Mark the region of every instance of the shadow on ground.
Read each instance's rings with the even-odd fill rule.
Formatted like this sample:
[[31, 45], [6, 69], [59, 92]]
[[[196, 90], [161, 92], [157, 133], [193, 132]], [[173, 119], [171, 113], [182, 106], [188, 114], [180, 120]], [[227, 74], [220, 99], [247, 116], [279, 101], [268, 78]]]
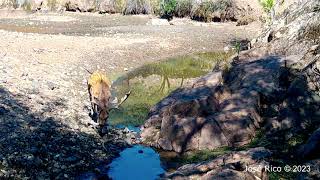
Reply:
[[[82, 172], [93, 171], [95, 167], [100, 164], [106, 164], [119, 153], [121, 145], [113, 143], [107, 143], [103, 144], [102, 138], [93, 133], [91, 134], [72, 129], [61, 123], [64, 119], [55, 119], [55, 117], [45, 117], [40, 113], [33, 113], [25, 103], [26, 97], [22, 95], [14, 95], [4, 88], [0, 86], [0, 178], [11, 178], [18, 179], [26, 177], [33, 179], [43, 178], [58, 179], [67, 179], [78, 176]], [[49, 110], [54, 106], [64, 106], [64, 104], [58, 100], [54, 100], [42, 110]]]

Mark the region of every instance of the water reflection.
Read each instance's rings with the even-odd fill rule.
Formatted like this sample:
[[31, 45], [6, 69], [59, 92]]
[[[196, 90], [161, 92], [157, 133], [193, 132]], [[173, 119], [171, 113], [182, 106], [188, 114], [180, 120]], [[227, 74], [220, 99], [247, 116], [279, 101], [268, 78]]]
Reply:
[[127, 91], [131, 90], [131, 95], [123, 105], [123, 109], [121, 110], [115, 111], [110, 114], [110, 122], [114, 125], [120, 124], [127, 125], [141, 125], [144, 121], [150, 108], [174, 90], [187, 83], [191, 82], [193, 79], [203, 75], [211, 71], [214, 66], [218, 64], [225, 64], [228, 58], [231, 54], [220, 52], [209, 52], [207, 53], [201, 53], [173, 58], [145, 65], [135, 69], [120, 77], [113, 83], [113, 88], [118, 97], [122, 97]]
[[126, 149], [120, 153], [120, 157], [116, 158], [110, 165], [110, 169], [108, 174], [111, 179], [115, 180], [127, 180], [132, 179], [147, 180], [158, 179], [160, 175], [165, 172], [161, 166], [159, 154], [151, 148], [138, 145]]
[[198, 54], [182, 56], [174, 58], [167, 59], [167, 60], [149, 64], [147, 64], [127, 73], [123, 76], [116, 80], [115, 85], [120, 84], [130, 86], [130, 80], [140, 77], [141, 78], [146, 78], [152, 75], [157, 75], [161, 77], [160, 89], [164, 90], [166, 84], [169, 89], [170, 87], [170, 83], [169, 79], [181, 79], [180, 85], [184, 84], [183, 83], [184, 79], [195, 78], [203, 75], [207, 73], [212, 69], [214, 65], [219, 64], [227, 60], [230, 54], [219, 52], [209, 52], [205, 53], [198, 53]]

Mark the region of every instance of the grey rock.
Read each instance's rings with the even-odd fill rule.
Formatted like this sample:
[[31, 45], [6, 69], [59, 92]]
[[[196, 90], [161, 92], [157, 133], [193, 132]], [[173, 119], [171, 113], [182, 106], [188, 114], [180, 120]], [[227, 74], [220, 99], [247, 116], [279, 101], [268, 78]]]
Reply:
[[4, 115], [8, 113], [10, 111], [5, 108], [6, 107], [1, 106], [0, 107], [0, 115]]
[[[175, 171], [164, 175], [164, 179], [226, 179], [249, 179], [256, 180], [255, 176], [261, 179], [265, 180], [269, 177], [262, 167], [263, 167], [269, 164], [265, 161], [272, 155], [270, 151], [262, 147], [258, 147], [245, 151], [233, 152], [226, 154], [205, 162], [184, 165], [180, 167]], [[256, 167], [256, 171], [251, 172], [245, 171], [246, 167]]]

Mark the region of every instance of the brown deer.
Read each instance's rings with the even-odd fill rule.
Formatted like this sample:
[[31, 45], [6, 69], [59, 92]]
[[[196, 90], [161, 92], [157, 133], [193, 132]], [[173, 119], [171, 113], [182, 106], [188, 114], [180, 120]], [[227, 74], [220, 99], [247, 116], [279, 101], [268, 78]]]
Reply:
[[110, 110], [114, 109], [118, 109], [121, 104], [129, 97], [130, 93], [130, 91], [123, 97], [119, 103], [117, 102], [111, 102], [111, 97], [112, 99], [110, 88], [111, 88], [111, 84], [109, 80], [105, 74], [101, 71], [96, 71], [92, 73], [91, 72], [87, 70], [91, 75], [90, 76], [87, 82], [90, 101], [92, 110], [91, 113], [92, 118], [99, 126], [102, 127], [106, 124], [107, 120], [108, 119]]

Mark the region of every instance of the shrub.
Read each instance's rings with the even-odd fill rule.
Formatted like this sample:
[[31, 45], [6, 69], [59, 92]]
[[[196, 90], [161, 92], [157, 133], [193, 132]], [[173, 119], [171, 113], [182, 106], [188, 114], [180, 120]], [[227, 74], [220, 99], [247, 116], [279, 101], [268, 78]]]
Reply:
[[160, 14], [160, 0], [150, 0], [150, 5], [151, 3], [152, 10], [154, 14]]
[[320, 24], [316, 24], [318, 25], [312, 25], [305, 30], [304, 34], [305, 38], [312, 41], [316, 44], [319, 44], [320, 42]]
[[127, 15], [128, 14], [148, 14], [152, 13], [152, 8], [149, 0], [127, 0], [126, 3], [125, 7], [123, 11], [123, 14]]
[[161, 4], [160, 5], [160, 15], [164, 18], [171, 19], [173, 17], [177, 3], [176, 0], [162, 0]]
[[57, 0], [48, 0], [47, 5], [50, 10], [54, 10], [57, 9], [57, 4], [58, 4]]
[[30, 2], [26, 0], [27, 1], [23, 1], [25, 2], [20, 6], [24, 9], [23, 10], [31, 12], [29, 11], [32, 11], [32, 7]]
[[174, 15], [178, 17], [183, 17], [190, 16], [192, 7], [192, 0], [178, 0], [176, 3], [176, 5]]
[[[17, 0], [9, 0], [7, 4], [7, 7], [13, 7], [15, 9], [19, 7], [19, 4]], [[6, 6], [6, 3], [4, 3], [4, 6]]]
[[272, 8], [273, 8], [274, 4], [275, 4], [275, 0], [259, 0], [259, 2], [262, 6], [264, 10], [268, 13], [270, 13]]
[[232, 6], [232, 0], [206, 0], [201, 2], [195, 2], [197, 3], [193, 4], [191, 12], [191, 18], [195, 20], [198, 20], [208, 22], [212, 21], [214, 17], [214, 15], [217, 15], [219, 19], [220, 18], [222, 17], [219, 17], [221, 13], [226, 11], [227, 9], [228, 8]]
[[[97, 0], [96, 2], [96, 6], [98, 9], [100, 13], [111, 13], [122, 12], [122, 10], [124, 6], [124, 1], [120, 0]], [[120, 5], [120, 9], [119, 7]]]

